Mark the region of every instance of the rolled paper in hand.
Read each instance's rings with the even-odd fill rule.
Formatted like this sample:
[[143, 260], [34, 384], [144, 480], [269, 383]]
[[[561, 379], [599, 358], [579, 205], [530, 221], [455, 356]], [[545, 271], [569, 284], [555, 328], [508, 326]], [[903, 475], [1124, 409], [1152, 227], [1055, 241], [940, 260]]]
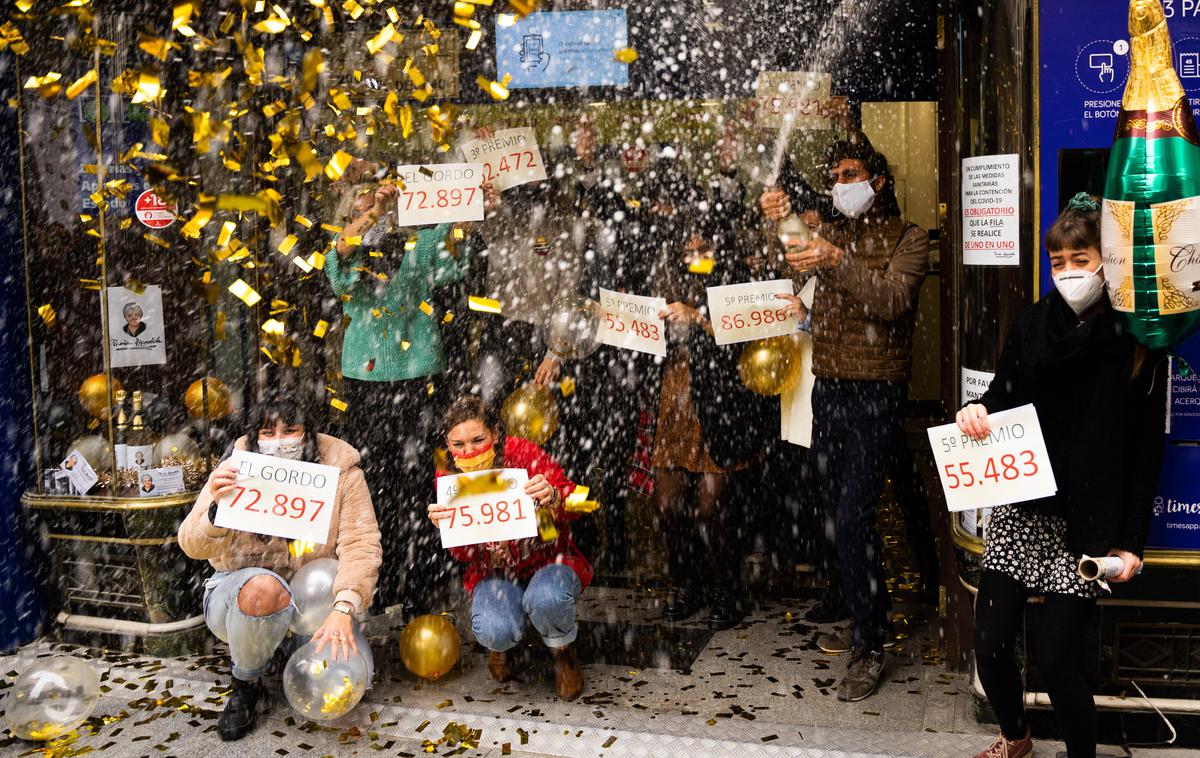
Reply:
[[1131, 0], [1129, 8], [1130, 70], [1108, 166], [1102, 214], [1102, 251], [1105, 277], [1111, 306], [1122, 316], [1131, 334], [1151, 349], [1170, 348], [1200, 329], [1200, 140], [1190, 103], [1173, 65], [1171, 40], [1161, 0]]
[[1124, 571], [1125, 565], [1123, 560], [1118, 556], [1092, 557], [1084, 555], [1079, 562], [1078, 569], [1080, 576], [1087, 581], [1101, 581], [1110, 579], [1119, 575]]

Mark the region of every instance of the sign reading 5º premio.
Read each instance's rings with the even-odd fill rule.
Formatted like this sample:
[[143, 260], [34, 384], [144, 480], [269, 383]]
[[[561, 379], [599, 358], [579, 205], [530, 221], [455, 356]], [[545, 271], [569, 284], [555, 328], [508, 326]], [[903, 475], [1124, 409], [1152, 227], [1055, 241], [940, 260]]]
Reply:
[[787, 314], [788, 301], [777, 297], [778, 294], [794, 294], [794, 283], [790, 279], [747, 283], [712, 287], [706, 288], [715, 344], [722, 345], [796, 333], [798, 327], [798, 318]]
[[214, 524], [219, 527], [284, 538], [309, 540], [318, 544], [326, 544], [328, 537], [340, 471], [337, 467], [237, 450], [230, 458], [238, 467], [237, 484], [233, 491], [220, 499]]
[[666, 353], [666, 326], [659, 314], [667, 305], [665, 299], [627, 294], [600, 288], [602, 316], [598, 329], [597, 338], [600, 343], [664, 357]]
[[953, 512], [978, 509], [1048, 497], [1058, 492], [1036, 411], [1031, 404], [1016, 408], [989, 415], [990, 433], [983, 440], [975, 440], [965, 434], [954, 423], [931, 428], [927, 430], [949, 510]]

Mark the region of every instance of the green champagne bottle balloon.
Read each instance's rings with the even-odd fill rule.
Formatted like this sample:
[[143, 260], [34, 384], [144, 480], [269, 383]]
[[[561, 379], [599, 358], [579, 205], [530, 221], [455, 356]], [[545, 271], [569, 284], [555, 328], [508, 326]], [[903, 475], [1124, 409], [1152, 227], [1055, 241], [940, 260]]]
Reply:
[[1131, 0], [1129, 10], [1131, 67], [1108, 166], [1102, 214], [1102, 249], [1108, 293], [1114, 309], [1122, 314], [1132, 335], [1151, 349], [1172, 348], [1200, 328], [1200, 140], [1189, 100], [1173, 66], [1171, 40], [1160, 0]]

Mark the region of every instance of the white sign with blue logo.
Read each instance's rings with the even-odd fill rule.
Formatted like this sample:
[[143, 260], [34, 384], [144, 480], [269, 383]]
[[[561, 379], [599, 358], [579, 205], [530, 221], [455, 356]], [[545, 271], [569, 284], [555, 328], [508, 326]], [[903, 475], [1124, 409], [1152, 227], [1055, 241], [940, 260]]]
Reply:
[[496, 62], [498, 79], [509, 74], [509, 89], [600, 86], [627, 86], [629, 82], [628, 64], [616, 60], [615, 52], [628, 47], [627, 23], [625, 9], [534, 13], [505, 26], [498, 18], [496, 29]]

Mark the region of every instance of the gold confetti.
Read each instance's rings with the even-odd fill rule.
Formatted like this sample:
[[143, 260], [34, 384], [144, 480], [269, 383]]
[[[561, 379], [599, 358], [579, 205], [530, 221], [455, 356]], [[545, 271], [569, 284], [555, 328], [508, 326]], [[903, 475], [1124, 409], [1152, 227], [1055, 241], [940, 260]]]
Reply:
[[247, 306], [251, 307], [261, 301], [261, 296], [248, 284], [243, 280], [239, 278], [229, 286], [228, 291], [243, 301]]
[[507, 100], [510, 94], [507, 88], [507, 82], [511, 77], [506, 74], [505, 80], [501, 82], [493, 81], [482, 75], [477, 76], [477, 84], [495, 100]]
[[473, 296], [468, 296], [468, 305], [470, 310], [487, 313], [498, 314], [502, 313], [501, 304], [498, 300], [488, 298]]
[[337, 410], [344, 413], [348, 407], [348, 403], [336, 398], [330, 400], [330, 405]]
[[169, 125], [165, 120], [155, 117], [151, 117], [149, 121], [150, 123], [152, 140], [161, 147], [166, 147], [169, 140], [170, 129]]
[[331, 181], [336, 181], [341, 178], [349, 164], [353, 160], [353, 156], [343, 151], [337, 150], [326, 165], [324, 170], [327, 178]]
[[151, 233], [145, 233], [142, 238], [156, 245], [165, 249], [170, 249], [171, 245], [164, 239]]
[[224, 247], [228, 245], [237, 226], [235, 222], [231, 221], [227, 221], [222, 223], [222, 228], [218, 234], [217, 241], [217, 246]]
[[27, 43], [25, 42], [21, 33], [13, 23], [9, 21], [0, 26], [0, 51], [10, 47], [18, 55], [25, 55], [30, 49]]
[[288, 19], [272, 14], [271, 16], [255, 24], [253, 28], [257, 31], [270, 34], [276, 34], [285, 30], [289, 25]]
[[411, 346], [411, 342], [407, 340], [402, 340], [401, 345], [402, 351], [407, 351]]
[[564, 398], [569, 397], [574, 394], [576, 387], [576, 380], [572, 377], [565, 377], [560, 382], [560, 389]]
[[313, 226], [313, 222], [305, 216], [301, 215], [297, 215], [293, 218], [296, 222], [306, 228], [310, 228]]
[[393, 23], [389, 23], [374, 36], [366, 42], [366, 46], [370, 54], [375, 55], [385, 46], [397, 36], [397, 31]]
[[69, 100], [73, 100], [85, 91], [88, 87], [96, 82], [98, 78], [97, 69], [91, 69], [81, 77], [73, 82], [67, 89], [66, 93]]
[[433, 314], [433, 308], [427, 301], [422, 301], [419, 306], [419, 308], [425, 315], [430, 316]]
[[323, 320], [319, 320], [315, 326], [313, 333], [313, 336], [320, 338], [325, 338], [329, 325], [327, 321]]
[[464, 47], [468, 50], [475, 50], [482, 38], [483, 33], [481, 29], [473, 30]]
[[714, 268], [715, 260], [711, 257], [699, 257], [690, 261], [688, 269], [690, 273], [701, 275], [710, 275]]
[[54, 326], [57, 318], [57, 313], [51, 304], [45, 304], [37, 307], [37, 312], [47, 328]]
[[190, 239], [198, 239], [204, 226], [210, 222], [213, 215], [214, 201], [209, 197], [206, 201], [202, 195], [201, 204], [193, 218], [186, 222], [180, 231], [182, 235]]
[[298, 241], [298, 237], [294, 234], [288, 234], [279, 244], [277, 248], [278, 252], [285, 255], [289, 254]]
[[629, 64], [635, 62], [638, 58], [638, 53], [633, 48], [623, 48], [615, 51], [614, 54], [614, 59], [620, 63]]
[[194, 10], [194, 4], [191, 2], [176, 2], [173, 8], [173, 12], [172, 29], [187, 37], [193, 36], [194, 32], [189, 26]]

